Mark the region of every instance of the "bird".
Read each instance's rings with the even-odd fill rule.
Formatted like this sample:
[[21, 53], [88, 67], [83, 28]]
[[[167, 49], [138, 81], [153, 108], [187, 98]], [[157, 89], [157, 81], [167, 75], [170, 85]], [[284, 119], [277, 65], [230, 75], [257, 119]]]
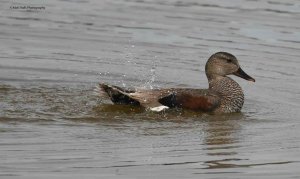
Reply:
[[126, 89], [114, 85], [110, 85], [106, 83], [99, 83], [98, 90], [101, 96], [107, 96], [115, 104], [122, 104], [138, 106], [142, 106], [147, 110], [159, 112], [171, 108], [179, 108], [216, 114], [221, 113], [229, 113], [240, 112], [244, 103], [244, 94], [242, 89], [238, 83], [227, 75], [234, 75], [249, 81], [255, 82], [255, 79], [250, 76], [242, 70], [236, 57], [228, 52], [217, 52], [210, 56], [205, 65], [205, 71], [208, 81], [208, 89], [186, 88], [174, 88], [152, 89]]

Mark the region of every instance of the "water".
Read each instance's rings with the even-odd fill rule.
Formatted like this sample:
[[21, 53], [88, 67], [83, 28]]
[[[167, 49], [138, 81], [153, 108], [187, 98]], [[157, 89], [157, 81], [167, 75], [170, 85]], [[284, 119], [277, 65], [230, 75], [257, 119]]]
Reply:
[[[277, 0], [205, 1], [158, 1], [152, 0], [138, 1], [132, 0], [98, 1], [94, 0], [74, 1], [55, 1], [20, 1], [1, 1], [0, 26], [0, 160], [0, 178], [176, 178], [300, 178], [300, 128], [299, 117], [300, 87], [299, 83], [300, 5], [299, 1], [290, 0], [282, 1]], [[227, 51], [237, 56], [243, 69], [256, 79], [257, 83], [250, 83], [242, 79], [233, 77], [243, 87], [246, 99], [242, 113], [217, 116], [188, 111], [173, 110], [158, 114], [147, 112], [140, 108], [114, 105], [94, 95], [93, 90], [97, 82], [108, 82], [118, 86], [146, 88], [167, 87], [183, 87], [206, 88], [208, 83], [203, 69], [207, 58], [216, 51]], [[22, 5], [43, 6], [45, 10], [29, 11], [9, 8]]]

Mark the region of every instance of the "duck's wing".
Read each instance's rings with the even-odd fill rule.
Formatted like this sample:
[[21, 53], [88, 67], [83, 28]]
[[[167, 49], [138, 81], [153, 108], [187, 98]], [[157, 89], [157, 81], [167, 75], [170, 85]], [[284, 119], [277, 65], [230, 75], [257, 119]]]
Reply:
[[96, 90], [97, 93], [102, 97], [109, 97], [112, 102], [116, 104], [125, 104], [136, 105], [140, 105], [148, 109], [155, 111], [160, 111], [169, 108], [169, 107], [162, 105], [158, 100], [163, 97], [166, 96], [170, 95], [171, 93], [166, 90], [147, 90], [139, 89], [141, 90], [129, 89], [125, 89], [117, 86], [100, 83]]
[[220, 96], [216, 93], [209, 90], [203, 89], [178, 89], [168, 89], [146, 90], [140, 90], [133, 93], [129, 93], [128, 96], [133, 99], [139, 102], [143, 106], [153, 111], [160, 111], [164, 109], [175, 107], [201, 111], [212, 111], [220, 105]]
[[132, 93], [125, 94], [129, 97], [139, 102], [140, 104], [141, 105], [147, 109], [151, 110], [152, 111], [161, 111], [170, 107], [165, 105], [164, 105], [158, 101], [161, 99], [172, 94], [172, 93], [173, 92], [168, 89], [155, 89], [153, 90], [138, 90]]
[[177, 107], [195, 110], [206, 111], [211, 111], [217, 107], [220, 103], [220, 97], [216, 94], [208, 90], [196, 89], [163, 89], [145, 90], [141, 89], [137, 90], [126, 90], [122, 88], [105, 84], [99, 84], [100, 92], [104, 93], [109, 96], [111, 100], [115, 103], [120, 104], [129, 104], [140, 105], [144, 107], [153, 111], [160, 111], [169, 108], [173, 107]]
[[205, 89], [171, 89], [172, 93], [171, 94], [160, 99], [159, 102], [164, 105], [170, 107], [177, 107], [194, 110], [205, 111], [212, 111], [220, 105], [220, 95], [212, 91]]

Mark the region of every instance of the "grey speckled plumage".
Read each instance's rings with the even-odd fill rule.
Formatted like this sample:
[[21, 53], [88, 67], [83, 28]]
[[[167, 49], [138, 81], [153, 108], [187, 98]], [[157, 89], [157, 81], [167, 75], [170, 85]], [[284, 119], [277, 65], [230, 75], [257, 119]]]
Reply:
[[220, 106], [214, 110], [216, 111], [214, 112], [221, 112], [225, 113], [238, 112], [240, 111], [244, 103], [244, 96], [243, 91], [239, 84], [230, 78], [229, 77], [225, 77], [219, 80], [214, 80], [210, 82], [209, 83], [209, 89], [219, 94], [220, 100]]
[[143, 90], [127, 90], [119, 87], [101, 83], [99, 84], [100, 94], [106, 94], [115, 104], [123, 104], [140, 105], [148, 109], [155, 111], [159, 111], [170, 108], [175, 107], [207, 112], [220, 113], [224, 113], [239, 112], [242, 108], [244, 101], [244, 96], [243, 91], [239, 84], [226, 75], [235, 75], [250, 81], [256, 82], [253, 78], [248, 75], [241, 69], [236, 57], [229, 53], [225, 52], [217, 52], [210, 57], [207, 62], [205, 68], [206, 75], [208, 79], [209, 85], [209, 89], [197, 89], [175, 88], [165, 89]]

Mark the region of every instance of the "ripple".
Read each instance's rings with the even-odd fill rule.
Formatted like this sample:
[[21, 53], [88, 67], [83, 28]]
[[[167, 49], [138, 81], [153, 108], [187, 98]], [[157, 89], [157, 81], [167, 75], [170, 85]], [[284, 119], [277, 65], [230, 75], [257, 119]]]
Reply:
[[[84, 1], [54, 0], [44, 4], [47, 10], [38, 12], [14, 11], [9, 8], [9, 1], [0, 9], [4, 12], [0, 16], [0, 40], [0, 135], [0, 176], [18, 176], [25, 178], [48, 176], [91, 178], [160, 178], [164, 176], [179, 178], [195, 178], [200, 175], [205, 178], [297, 178], [299, 174], [299, 102], [299, 22], [299, 7], [296, 1], [280, 2], [269, 0], [244, 0], [233, 3], [228, 1], [158, 1], [150, 0]], [[191, 111], [174, 109], [161, 113], [151, 113], [140, 107], [113, 105], [106, 99], [101, 99], [93, 93], [94, 87], [99, 81], [126, 87], [169, 87], [206, 88], [208, 84], [204, 70], [207, 58], [216, 51], [227, 51], [236, 55], [244, 69], [257, 79], [257, 83], [250, 85], [241, 79], [235, 78], [245, 91], [245, 102], [242, 113], [225, 115], [212, 115]]]

